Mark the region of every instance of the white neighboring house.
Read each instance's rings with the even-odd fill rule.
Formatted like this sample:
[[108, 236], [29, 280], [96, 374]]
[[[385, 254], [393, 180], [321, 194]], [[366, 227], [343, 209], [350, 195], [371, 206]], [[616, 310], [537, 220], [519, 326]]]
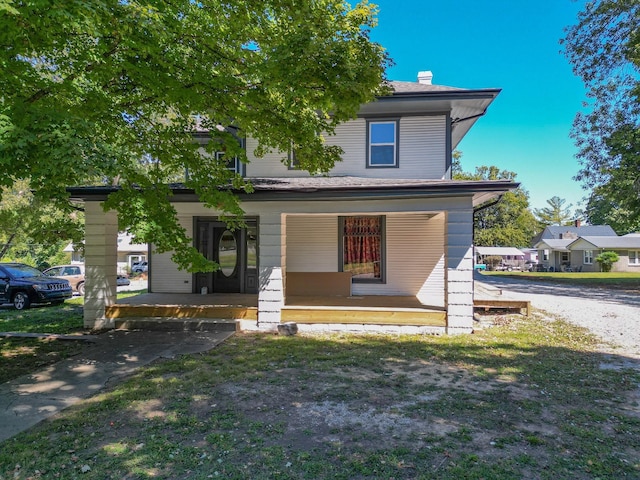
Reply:
[[[138, 244], [132, 243], [132, 237], [128, 233], [120, 232], [117, 238], [117, 274], [127, 274], [136, 262], [147, 261], [148, 255], [148, 246], [145, 244]], [[80, 250], [76, 250], [71, 242], [63, 251], [71, 254], [71, 264], [85, 264], [85, 259]]]
[[499, 256], [503, 259], [497, 269], [504, 270], [524, 269], [525, 263], [525, 253], [514, 247], [491, 247], [475, 246], [476, 264], [486, 264], [486, 257], [495, 257]]
[[[390, 82], [394, 93], [362, 106], [356, 119], [341, 124], [326, 143], [342, 146], [345, 154], [327, 177], [317, 177], [295, 168], [285, 152], [273, 152], [260, 159], [253, 156], [257, 143], [253, 138], [241, 138], [250, 163], [234, 167], [254, 184], [253, 194], [238, 193], [245, 216], [246, 228], [229, 231], [216, 210], [205, 207], [194, 191], [178, 185], [173, 188], [172, 200], [182, 226], [193, 235], [193, 246], [224, 267], [215, 273], [191, 274], [173, 264], [170, 253], [156, 254], [149, 250], [149, 293], [179, 294], [183, 306], [189, 302], [189, 294], [214, 294], [216, 298], [241, 294], [257, 299], [255, 319], [242, 320], [241, 327], [272, 331], [292, 317], [293, 300], [306, 296], [307, 305], [321, 305], [296, 317], [298, 325], [311, 322], [335, 329], [355, 329], [371, 325], [396, 331], [466, 333], [473, 330], [473, 210], [519, 185], [509, 180], [461, 181], [451, 178], [452, 152], [473, 125], [484, 115], [500, 89], [464, 89], [431, 84], [432, 72], [419, 72], [418, 82]], [[68, 188], [72, 198], [85, 202], [86, 235], [86, 263], [88, 276], [84, 316], [86, 326], [108, 328], [115, 325], [111, 307], [115, 305], [115, 268], [110, 268], [118, 246], [116, 213], [103, 211], [101, 204], [116, 186]], [[371, 312], [354, 320], [347, 315], [332, 318], [321, 309], [328, 297], [344, 311], [355, 312], [349, 303], [361, 299], [390, 304], [390, 299], [412, 299], [436, 313], [423, 319], [406, 320], [407, 309], [399, 308], [376, 318]], [[206, 142], [205, 132], [197, 133], [195, 138]]]
[[599, 271], [600, 267], [595, 259], [601, 252], [608, 251], [613, 251], [618, 254], [619, 260], [612, 265], [612, 271], [623, 272], [640, 272], [640, 234], [636, 233], [622, 236], [587, 236], [581, 237], [571, 242], [567, 247], [571, 254], [571, 259], [574, 269], [578, 269], [581, 271]]

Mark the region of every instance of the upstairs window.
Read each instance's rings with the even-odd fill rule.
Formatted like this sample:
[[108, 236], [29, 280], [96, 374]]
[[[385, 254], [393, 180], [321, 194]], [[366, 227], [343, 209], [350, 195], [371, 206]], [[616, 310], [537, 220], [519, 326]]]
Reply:
[[387, 120], [385, 121], [369, 121], [367, 135], [368, 142], [367, 157], [367, 167], [398, 167], [398, 120]]
[[[240, 160], [236, 157], [234, 157], [230, 159], [227, 159], [226, 164], [226, 168], [232, 172], [235, 173], [241, 173], [240, 164]], [[225, 152], [216, 152], [216, 159], [219, 160], [223, 158], [225, 154], [223, 153]]]
[[298, 170], [299, 168], [299, 162], [297, 157], [296, 150], [292, 147], [291, 147], [288, 154], [288, 169], [291, 170]]

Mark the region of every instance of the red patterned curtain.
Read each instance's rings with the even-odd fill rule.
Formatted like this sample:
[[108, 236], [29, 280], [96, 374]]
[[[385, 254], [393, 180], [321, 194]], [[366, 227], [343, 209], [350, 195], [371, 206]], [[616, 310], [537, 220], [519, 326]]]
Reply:
[[344, 222], [344, 270], [353, 272], [353, 276], [380, 278], [381, 242], [381, 222], [380, 217], [345, 217]]

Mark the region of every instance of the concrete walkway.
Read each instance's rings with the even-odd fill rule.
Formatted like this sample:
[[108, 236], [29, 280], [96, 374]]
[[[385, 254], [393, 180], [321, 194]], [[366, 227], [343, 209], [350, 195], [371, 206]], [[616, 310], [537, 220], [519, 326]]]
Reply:
[[160, 358], [173, 358], [180, 355], [204, 352], [210, 350], [234, 334], [234, 332], [171, 332], [114, 330], [97, 336], [95, 343], [87, 346], [81, 354], [59, 362], [38, 372], [21, 377], [0, 386], [0, 442], [5, 440], [74, 404], [95, 394], [110, 384], [132, 374], [140, 368]]

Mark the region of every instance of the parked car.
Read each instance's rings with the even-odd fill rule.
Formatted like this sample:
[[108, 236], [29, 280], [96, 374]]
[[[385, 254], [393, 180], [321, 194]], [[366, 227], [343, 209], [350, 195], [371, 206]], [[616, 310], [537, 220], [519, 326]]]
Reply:
[[71, 285], [73, 290], [82, 296], [85, 292], [85, 272], [84, 265], [80, 264], [74, 264], [72, 265], [62, 265], [54, 266], [43, 271], [44, 274], [53, 277], [67, 279]]
[[147, 272], [148, 270], [148, 263], [147, 261], [143, 261], [141, 262], [137, 262], [133, 264], [131, 269], [132, 273], [140, 273]]
[[[45, 270], [43, 273], [46, 275], [58, 278], [62, 278], [68, 280], [72, 287], [72, 289], [80, 295], [85, 295], [85, 267], [81, 264], [74, 264], [72, 265], [58, 265]], [[129, 279], [123, 275], [117, 275], [117, 286], [125, 286], [130, 285]]]
[[536, 271], [537, 271], [538, 263], [535, 261], [531, 260], [527, 260], [525, 263], [524, 268], [525, 271], [531, 271], [529, 272]]
[[0, 263], [0, 304], [12, 303], [17, 310], [21, 310], [29, 308], [31, 304], [58, 304], [63, 303], [65, 299], [72, 297], [72, 289], [70, 283], [66, 280], [47, 276], [37, 269], [21, 263]]

